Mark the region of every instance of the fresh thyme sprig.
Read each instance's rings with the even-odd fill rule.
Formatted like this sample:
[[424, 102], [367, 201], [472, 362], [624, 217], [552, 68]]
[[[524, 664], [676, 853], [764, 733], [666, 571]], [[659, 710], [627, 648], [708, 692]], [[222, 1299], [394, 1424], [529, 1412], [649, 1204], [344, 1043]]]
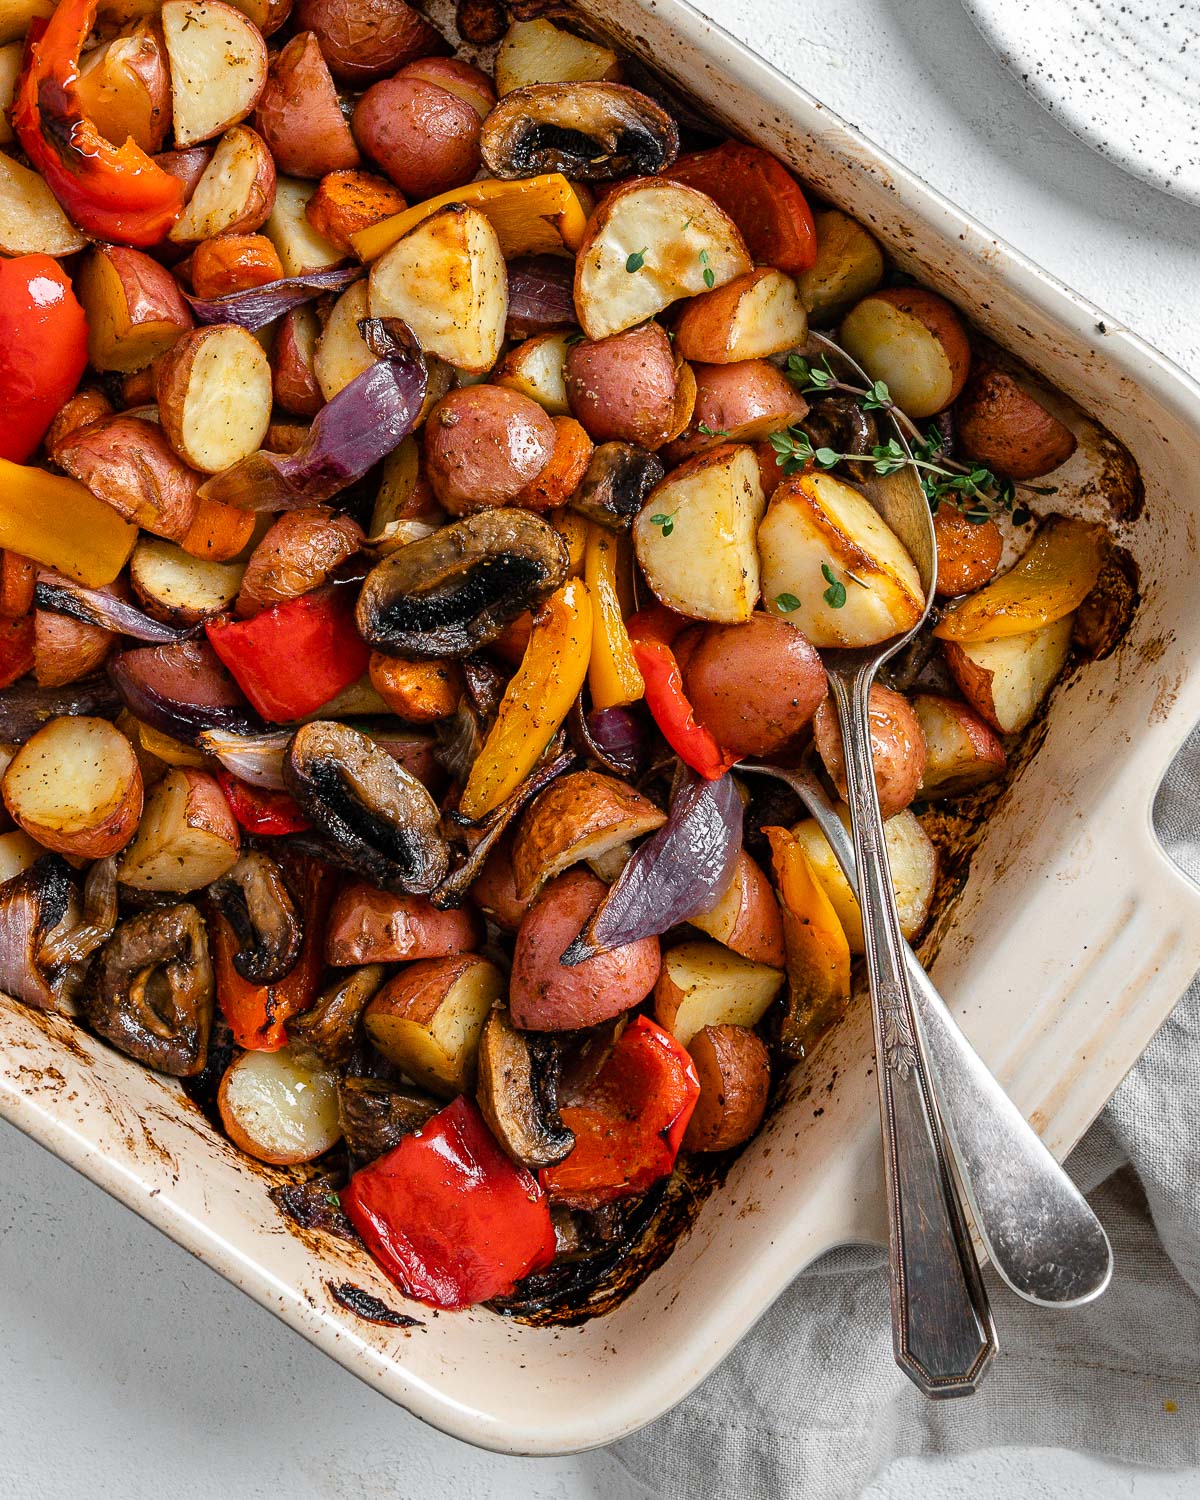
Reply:
[[828, 447], [814, 448], [804, 431], [796, 426], [770, 438], [785, 474], [796, 473], [810, 461], [827, 470], [840, 462], [869, 463], [879, 475], [893, 474], [909, 464], [914, 468], [934, 514], [944, 499], [953, 499], [969, 522], [983, 525], [997, 509], [1011, 513], [1014, 524], [1025, 525], [1033, 519], [1030, 508], [1017, 500], [1017, 489], [1040, 495], [1055, 494], [1056, 488], [1018, 484], [981, 465], [967, 466], [945, 455], [945, 439], [939, 428], [933, 425], [924, 434], [892, 399], [886, 382], [876, 381], [865, 388], [840, 380], [826, 356], [817, 364], [795, 353], [788, 358], [787, 375], [802, 393], [826, 394], [838, 391], [851, 395], [865, 411], [888, 411], [910, 437], [911, 459], [896, 439], [873, 446], [869, 454], [840, 453]]

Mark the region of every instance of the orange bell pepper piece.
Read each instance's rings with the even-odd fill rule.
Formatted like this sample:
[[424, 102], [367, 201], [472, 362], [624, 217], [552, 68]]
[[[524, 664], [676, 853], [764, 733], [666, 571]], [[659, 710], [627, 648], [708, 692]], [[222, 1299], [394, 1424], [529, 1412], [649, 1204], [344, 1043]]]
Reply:
[[584, 577], [594, 604], [593, 644], [589, 672], [589, 685], [593, 706], [598, 709], [629, 705], [645, 696], [645, 681], [639, 668], [624, 620], [618, 588], [619, 537], [591, 522], [585, 554]]
[[788, 1006], [779, 1037], [783, 1047], [791, 1056], [800, 1057], [841, 1016], [850, 998], [851, 957], [845, 931], [806, 854], [790, 831], [780, 827], [763, 827], [770, 844], [783, 921], [789, 993]]

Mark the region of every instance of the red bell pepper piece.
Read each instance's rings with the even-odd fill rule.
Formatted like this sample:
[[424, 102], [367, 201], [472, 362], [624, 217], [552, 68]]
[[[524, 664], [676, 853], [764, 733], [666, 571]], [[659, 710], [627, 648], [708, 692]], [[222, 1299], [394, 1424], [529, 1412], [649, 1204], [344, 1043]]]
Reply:
[[623, 1032], [605, 1063], [577, 1103], [560, 1109], [563, 1122], [575, 1133], [576, 1145], [562, 1162], [541, 1171], [540, 1180], [551, 1200], [580, 1208], [591, 1208], [641, 1192], [671, 1172], [699, 1094], [699, 1083], [693, 1062], [683, 1046], [647, 1016], [639, 1015]]
[[729, 215], [743, 236], [753, 260], [796, 276], [812, 267], [816, 258], [816, 234], [813, 216], [800, 186], [777, 159], [759, 148], [729, 140], [719, 147], [682, 156], [660, 175], [705, 192]]
[[0, 690], [7, 687], [31, 670], [33, 665], [34, 617], [30, 614], [21, 618], [0, 620]]
[[257, 788], [235, 776], [223, 768], [217, 768], [215, 774], [237, 821], [242, 828], [254, 834], [272, 836], [304, 831], [312, 826], [293, 797], [283, 791]]
[[280, 861], [299, 906], [304, 937], [298, 961], [284, 978], [271, 985], [255, 984], [239, 975], [232, 962], [239, 941], [225, 917], [213, 912], [210, 927], [218, 1002], [239, 1046], [248, 1050], [277, 1051], [287, 1043], [286, 1021], [310, 1008], [316, 999], [324, 969], [325, 932], [337, 878], [329, 868], [315, 859], [280, 854]]
[[511, 1162], [498, 1146], [473, 1100], [463, 1094], [386, 1154], [355, 1174], [340, 1195], [342, 1207], [382, 1270], [409, 1296], [439, 1308], [460, 1308], [510, 1292], [517, 1281], [549, 1263], [555, 1252], [555, 1237], [545, 1196], [531, 1173]]
[[62, 0], [45, 26], [36, 21], [30, 30], [12, 112], [12, 125], [25, 152], [77, 228], [96, 239], [143, 247], [160, 243], [183, 209], [183, 183], [160, 167], [130, 139], [118, 147], [104, 138], [83, 110], [76, 90], [81, 50], [92, 28], [99, 0]]
[[39, 252], [0, 260], [0, 438], [0, 458], [23, 464], [36, 450], [58, 409], [74, 392], [88, 361], [86, 318], [66, 274], [52, 257]]
[[208, 640], [251, 704], [264, 719], [284, 723], [312, 713], [366, 673], [370, 654], [355, 625], [353, 594], [348, 589], [336, 586], [284, 601], [246, 620], [221, 617], [205, 624]]
[[681, 671], [671, 645], [677, 635], [691, 622], [659, 606], [638, 612], [626, 623], [634, 655], [645, 682], [645, 701], [660, 731], [671, 747], [689, 767], [708, 780], [716, 780], [740, 759], [723, 751], [710, 731], [698, 722], [684, 690]]

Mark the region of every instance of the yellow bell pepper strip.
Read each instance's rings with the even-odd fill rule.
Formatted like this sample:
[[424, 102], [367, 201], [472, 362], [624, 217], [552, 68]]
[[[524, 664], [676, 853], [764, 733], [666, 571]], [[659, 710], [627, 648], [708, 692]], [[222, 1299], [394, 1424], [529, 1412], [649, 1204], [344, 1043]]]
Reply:
[[580, 514], [563, 507], [552, 510], [547, 518], [564, 539], [567, 545], [569, 556], [568, 577], [583, 577], [590, 523]]
[[582, 244], [591, 205], [565, 176], [557, 172], [516, 180], [487, 179], [452, 189], [360, 230], [350, 238], [354, 250], [364, 262], [372, 262], [431, 214], [451, 203], [477, 208], [490, 220], [497, 233], [505, 260], [524, 254], [576, 252]]
[[636, 660], [624, 620], [618, 588], [619, 537], [595, 523], [589, 523], [584, 576], [593, 604], [593, 640], [589, 676], [589, 687], [594, 709], [625, 706], [642, 698], [645, 693], [645, 682]]
[[769, 840], [784, 929], [789, 994], [787, 1009], [780, 1032], [780, 1041], [785, 1053], [794, 1058], [802, 1057], [843, 1013], [850, 998], [850, 951], [844, 929], [802, 846], [788, 829], [771, 826], [761, 830]]
[[518, 670], [508, 684], [494, 725], [472, 768], [460, 801], [460, 812], [470, 819], [480, 819], [500, 805], [532, 771], [570, 710], [586, 679], [593, 635], [593, 608], [585, 583], [572, 578], [535, 612], [529, 642]]
[[95, 497], [81, 482], [0, 458], [0, 548], [16, 551], [93, 589], [112, 582], [128, 560], [138, 537], [138, 527], [122, 519], [112, 507]]

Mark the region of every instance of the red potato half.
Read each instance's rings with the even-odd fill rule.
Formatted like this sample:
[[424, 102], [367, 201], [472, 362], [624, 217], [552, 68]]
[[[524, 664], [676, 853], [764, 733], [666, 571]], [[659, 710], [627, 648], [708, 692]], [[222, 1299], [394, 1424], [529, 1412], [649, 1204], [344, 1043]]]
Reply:
[[137, 760], [129, 740], [107, 720], [80, 716], [55, 718], [34, 734], [16, 753], [4, 773], [2, 787], [4, 806], [21, 829], [45, 848], [73, 857], [102, 860], [123, 848], [133, 836], [143, 810], [143, 784]]
[[536, 18], [529, 20], [515, 20], [504, 35], [496, 56], [496, 90], [502, 96], [517, 89], [541, 83], [588, 81], [617, 81], [621, 75], [617, 55], [607, 47], [554, 26], [548, 19]]
[[333, 570], [359, 550], [364, 533], [353, 518], [344, 514], [336, 515], [327, 506], [310, 506], [283, 513], [275, 520], [252, 553], [245, 566], [236, 607], [237, 614], [245, 618], [281, 602], [309, 592], [324, 584]]
[[657, 1021], [686, 1047], [704, 1026], [731, 1025], [750, 1027], [757, 1025], [781, 989], [784, 979], [783, 971], [748, 959], [719, 943], [696, 939], [679, 944], [664, 955], [660, 974], [654, 990], [654, 1010]]
[[139, 250], [122, 246], [95, 246], [83, 261], [75, 281], [77, 293], [87, 316], [89, 360], [97, 370], [126, 373], [143, 369], [173, 345], [182, 333], [192, 328], [195, 321], [175, 279], [166, 268]]
[[987, 723], [1004, 735], [1018, 732], [1028, 726], [1061, 672], [1070, 653], [1073, 614], [1028, 633], [979, 642], [942, 641], [946, 663], [965, 698]]
[[[868, 716], [874, 774], [882, 818], [888, 819], [911, 803], [920, 785], [925, 765], [927, 749], [920, 718], [902, 695], [878, 684], [870, 688]], [[817, 710], [814, 722], [814, 742], [827, 772], [843, 799], [847, 794], [844, 752], [841, 731], [832, 697], [826, 697]]]
[[175, 767], [149, 792], [135, 838], [125, 849], [117, 872], [121, 883], [139, 890], [185, 892], [205, 887], [234, 867], [241, 849], [238, 825], [217, 780], [199, 769]]
[[955, 406], [955, 431], [964, 456], [1015, 480], [1026, 481], [1042, 477], [1069, 460], [1078, 445], [1073, 433], [1010, 375], [992, 366], [975, 367]]
[[222, 0], [165, 0], [160, 14], [170, 67], [175, 144], [181, 148], [215, 137], [250, 114], [265, 86], [268, 68], [267, 50], [262, 35], [243, 13]]
[[73, 225], [41, 176], [10, 156], [0, 153], [0, 253], [11, 256], [33, 253], [43, 253], [58, 257], [74, 253], [85, 248], [88, 242]]
[[551, 416], [568, 415], [571, 409], [566, 384], [566, 368], [570, 334], [552, 332], [533, 336], [508, 351], [492, 378], [494, 382], [535, 400]]
[[367, 283], [363, 279], [349, 286], [335, 302], [316, 341], [313, 352], [312, 370], [323, 401], [332, 400], [344, 387], [376, 362], [376, 358], [362, 337], [358, 324], [369, 316]]
[[665, 331], [653, 320], [602, 340], [577, 342], [566, 349], [565, 388], [571, 411], [595, 442], [616, 441], [631, 442], [652, 450], [659, 448], [687, 421], [691, 410], [680, 413], [681, 403], [694, 398], [694, 384], [681, 381], [682, 366]]
[[468, 373], [483, 374], [494, 366], [502, 348], [508, 307], [507, 272], [497, 232], [484, 214], [465, 205], [448, 205], [422, 220], [372, 265], [369, 280], [369, 304], [372, 317], [401, 317], [410, 327], [425, 351]]
[[470, 951], [483, 941], [483, 926], [472, 907], [440, 911], [425, 897], [391, 894], [360, 882], [346, 887], [335, 900], [326, 931], [326, 961], [334, 966], [400, 962], [455, 955]]
[[917, 694], [910, 704], [920, 723], [927, 747], [925, 766], [918, 791], [924, 799], [958, 796], [1001, 777], [1007, 768], [1004, 747], [992, 729], [968, 706], [955, 700], [932, 694]]
[[839, 341], [874, 381], [884, 380], [894, 401], [914, 420], [932, 416], [952, 403], [963, 389], [970, 367], [970, 347], [961, 319], [949, 302], [934, 293], [918, 287], [883, 288], [862, 299], [843, 319]]
[[255, 123], [272, 151], [279, 172], [315, 179], [335, 170], [358, 167], [361, 159], [350, 128], [342, 113], [333, 79], [314, 34], [307, 30], [292, 38], [275, 58], [257, 108]]
[[119, 36], [85, 56], [76, 86], [84, 114], [92, 120], [103, 137], [119, 146], [129, 137], [148, 155], [160, 150], [171, 128], [171, 87], [166, 51], [161, 31], [153, 22], [143, 21], [129, 34]]
[[260, 448], [271, 420], [272, 384], [270, 365], [260, 343], [246, 330], [234, 325], [211, 325], [186, 334], [164, 358], [157, 371], [156, 384], [161, 422], [173, 448], [190, 466], [207, 473], [218, 473]]
[[697, 1151], [724, 1151], [745, 1143], [761, 1125], [768, 1099], [771, 1075], [769, 1053], [754, 1031], [738, 1025], [706, 1026], [694, 1037], [689, 1048], [701, 1090], [683, 1139], [683, 1149]]
[[662, 178], [639, 178], [607, 195], [590, 220], [576, 263], [575, 300], [580, 321], [588, 338], [599, 340], [654, 317], [676, 300], [711, 290], [751, 270], [749, 254], [735, 225], [706, 194]]
[[740, 756], [770, 756], [781, 750], [808, 726], [827, 692], [825, 671], [817, 651], [795, 627], [774, 616], [756, 611], [745, 624], [707, 626], [693, 639], [684, 670], [685, 691], [698, 720], [715, 735], [723, 749]]
[[282, 27], [290, 18], [293, 7], [293, 0], [230, 0], [257, 28], [264, 37], [269, 37]]
[[[38, 685], [44, 687], [63, 686], [87, 676], [101, 667], [116, 640], [113, 632], [50, 610], [39, 608], [34, 611], [33, 654], [33, 672]], [[103, 592], [113, 592], [111, 586]], [[47, 581], [54, 581], [51, 574]]]
[[335, 1146], [341, 1137], [336, 1076], [285, 1048], [274, 1051], [253, 1050], [242, 1053], [226, 1070], [218, 1090], [218, 1107], [223, 1125], [233, 1144], [255, 1159], [275, 1165], [292, 1165], [313, 1160]]
[[690, 918], [690, 924], [743, 957], [782, 971], [786, 960], [783, 924], [778, 902], [769, 879], [758, 864], [743, 850], [739, 855], [731, 881], [719, 900], [710, 910]]
[[159, 424], [124, 413], [101, 419], [75, 431], [54, 447], [50, 456], [64, 471], [87, 486], [98, 499], [103, 500], [125, 519], [158, 536], [180, 542], [187, 534], [196, 516], [199, 476], [176, 454]]
[[190, 244], [220, 235], [252, 233], [266, 222], [274, 202], [276, 182], [275, 162], [262, 136], [248, 126], [238, 125], [225, 132], [181, 216], [171, 230], [169, 237], [176, 244]]
[[425, 425], [424, 452], [426, 473], [439, 503], [455, 516], [511, 502], [546, 468], [554, 451], [557, 438], [554, 422], [536, 402], [509, 389], [483, 384], [450, 391], [432, 410]]
[[729, 364], [692, 366], [697, 389], [688, 429], [672, 443], [667, 455], [673, 463], [725, 441], [753, 442], [771, 436], [805, 417], [809, 405], [782, 371], [759, 359]]
[[278, 177], [274, 204], [263, 231], [275, 246], [286, 276], [294, 276], [338, 265], [346, 259], [344, 251], [326, 240], [313, 229], [306, 216], [306, 206], [316, 189], [314, 184], [291, 178]]
[[129, 562], [129, 579], [138, 601], [149, 614], [168, 623], [189, 625], [218, 613], [232, 603], [239, 589], [244, 570], [241, 564], [214, 561], [193, 557], [173, 542], [144, 537], [138, 541]]
[[532, 904], [517, 933], [510, 987], [510, 1009], [514, 1024], [524, 1030], [549, 1031], [588, 1027], [620, 1015], [641, 1002], [653, 989], [659, 973], [660, 958], [658, 938], [648, 938], [618, 947], [570, 968], [560, 965], [561, 956], [608, 894], [608, 886], [587, 870], [571, 870], [550, 882]]
[[404, 76], [437, 85], [470, 105], [483, 121], [496, 104], [496, 93], [491, 80], [485, 72], [464, 60], [440, 56], [431, 56], [406, 64], [403, 70]]
[[411, 965], [386, 984], [370, 1002], [362, 1015], [365, 1031], [373, 1046], [416, 1082], [443, 1097], [451, 1098], [463, 1092], [472, 1082], [480, 1036], [490, 1011], [505, 995], [505, 978], [494, 963], [476, 953], [425, 960]]
[[324, 404], [325, 399], [314, 369], [315, 351], [320, 328], [316, 313], [310, 306], [290, 310], [280, 321], [271, 353], [273, 393], [275, 404], [293, 415], [306, 418], [313, 418]]
[[375, 84], [357, 101], [351, 126], [358, 146], [411, 201], [425, 200], [471, 181], [480, 167], [479, 145], [481, 121], [477, 107], [449, 90], [405, 71]]
[[215, 147], [204, 144], [183, 149], [156, 153], [154, 162], [170, 175], [176, 178], [183, 186], [185, 200], [191, 196], [211, 158]]
[[755, 534], [765, 506], [755, 454], [746, 446], [725, 444], [695, 457], [672, 472], [654, 488], [634, 522], [633, 535], [637, 559], [655, 596], [670, 609], [694, 618], [738, 625], [749, 621], [759, 597], [759, 570]]
[[403, 0], [298, 0], [294, 17], [297, 28], [314, 32], [334, 75], [347, 82], [361, 85], [390, 74], [418, 58], [450, 51], [444, 39], [428, 20]]
[[675, 327], [675, 348], [683, 358], [708, 364], [723, 364], [767, 358], [805, 344], [808, 334], [807, 317], [795, 278], [769, 267], [759, 267], [715, 290], [704, 293], [686, 303]]

